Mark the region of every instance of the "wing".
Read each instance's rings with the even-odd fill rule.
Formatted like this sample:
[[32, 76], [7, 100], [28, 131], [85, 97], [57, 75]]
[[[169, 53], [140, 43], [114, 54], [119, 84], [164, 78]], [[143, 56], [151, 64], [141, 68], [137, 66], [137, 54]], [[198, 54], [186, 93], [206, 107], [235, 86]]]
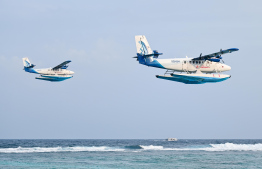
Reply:
[[220, 60], [221, 59], [221, 55], [237, 51], [240, 49], [237, 48], [230, 48], [232, 49], [222, 50], [222, 49], [218, 52], [207, 55], [202, 56], [201, 53], [199, 57], [195, 58], [192, 59], [195, 60], [207, 60], [213, 58]]
[[63, 69], [64, 65], [67, 69], [67, 65], [66, 67], [65, 65], [69, 63], [72, 61], [70, 60], [66, 61], [64, 61], [64, 62], [58, 65], [51, 69], [54, 70], [61, 69], [62, 67]]

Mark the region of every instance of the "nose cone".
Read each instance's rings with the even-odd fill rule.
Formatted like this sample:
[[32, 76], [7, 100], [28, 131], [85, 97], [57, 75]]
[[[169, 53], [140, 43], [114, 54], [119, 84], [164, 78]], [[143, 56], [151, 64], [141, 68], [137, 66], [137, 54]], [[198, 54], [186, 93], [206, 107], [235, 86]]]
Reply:
[[225, 72], [226, 71], [232, 70], [231, 69], [231, 67], [227, 65], [224, 65]]
[[70, 71], [70, 74], [74, 74], [74, 72], [72, 71]]

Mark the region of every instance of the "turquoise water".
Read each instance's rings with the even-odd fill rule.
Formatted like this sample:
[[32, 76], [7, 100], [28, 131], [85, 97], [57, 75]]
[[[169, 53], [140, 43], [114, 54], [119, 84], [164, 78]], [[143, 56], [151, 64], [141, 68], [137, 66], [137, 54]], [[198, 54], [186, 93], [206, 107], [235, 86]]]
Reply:
[[179, 140], [176, 142], [170, 142], [163, 140], [0, 140], [0, 168], [262, 168], [262, 140]]

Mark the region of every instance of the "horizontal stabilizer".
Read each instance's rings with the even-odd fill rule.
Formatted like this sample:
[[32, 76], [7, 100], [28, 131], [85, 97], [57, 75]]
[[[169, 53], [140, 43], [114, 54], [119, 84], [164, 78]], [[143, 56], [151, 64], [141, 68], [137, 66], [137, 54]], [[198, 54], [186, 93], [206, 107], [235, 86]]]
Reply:
[[158, 56], [164, 54], [162, 53], [157, 53], [159, 52], [156, 53], [144, 55], [142, 55], [138, 53], [136, 54], [138, 55], [132, 58], [138, 58], [138, 56], [147, 57], [149, 57], [153, 56], [158, 57]]

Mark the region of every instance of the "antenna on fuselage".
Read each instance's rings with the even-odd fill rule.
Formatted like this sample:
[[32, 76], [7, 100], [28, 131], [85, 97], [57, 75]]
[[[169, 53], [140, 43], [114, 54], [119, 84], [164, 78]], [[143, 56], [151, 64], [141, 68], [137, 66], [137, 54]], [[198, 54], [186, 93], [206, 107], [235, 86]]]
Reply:
[[201, 52], [199, 57], [201, 61], [201, 59], [203, 58], [201, 58], [202, 54]]

